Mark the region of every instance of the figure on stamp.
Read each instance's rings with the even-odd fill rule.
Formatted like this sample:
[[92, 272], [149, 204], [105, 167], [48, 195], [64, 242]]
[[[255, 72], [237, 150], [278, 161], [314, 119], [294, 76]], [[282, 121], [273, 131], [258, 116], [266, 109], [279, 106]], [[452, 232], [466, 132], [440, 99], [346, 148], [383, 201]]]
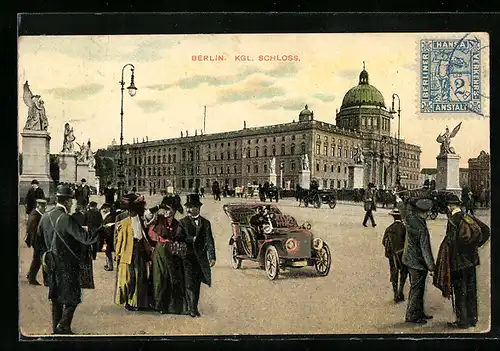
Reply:
[[48, 126], [48, 122], [45, 111], [44, 102], [39, 95], [33, 95], [29, 87], [28, 81], [25, 81], [24, 88], [23, 99], [25, 103], [29, 108], [28, 113], [28, 118], [25, 125], [24, 130], [47, 131]]
[[69, 123], [66, 123], [65, 126], [64, 137], [62, 153], [63, 152], [73, 153], [74, 151], [74, 144], [75, 138], [73, 130]]
[[450, 134], [449, 129], [446, 125], [446, 129], [444, 134], [439, 134], [437, 138], [436, 139], [437, 142], [441, 144], [440, 149], [440, 155], [452, 154], [456, 154], [454, 148], [450, 146], [450, 144], [451, 138], [455, 137], [459, 130], [460, 130], [461, 125], [461, 121], [453, 130]]

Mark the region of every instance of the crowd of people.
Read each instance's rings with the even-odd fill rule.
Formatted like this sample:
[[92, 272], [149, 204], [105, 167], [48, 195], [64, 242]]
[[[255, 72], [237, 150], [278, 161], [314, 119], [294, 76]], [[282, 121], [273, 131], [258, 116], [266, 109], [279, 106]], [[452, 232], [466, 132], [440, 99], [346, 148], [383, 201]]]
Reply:
[[[89, 201], [90, 193], [85, 189], [86, 183], [83, 178], [75, 190], [67, 184], [58, 185], [56, 196], [57, 202], [53, 209], [46, 211], [47, 205], [43, 192], [34, 180], [27, 209], [28, 215], [26, 244], [33, 249], [33, 259], [27, 277], [29, 284], [40, 285], [36, 277], [42, 266], [43, 284], [48, 287], [52, 308], [53, 334], [72, 334], [71, 323], [76, 309], [81, 300], [81, 289], [94, 289], [93, 264], [98, 252], [104, 251], [106, 255], [105, 271], [114, 271], [116, 267], [114, 302], [129, 311], [155, 310], [162, 314], [181, 314], [196, 317], [201, 317], [198, 307], [201, 283], [211, 286], [211, 268], [216, 263], [215, 248], [210, 221], [200, 215], [202, 205], [199, 194], [189, 194], [183, 206], [179, 195], [167, 194], [158, 205], [148, 208], [144, 197], [134, 191], [126, 193], [121, 200], [115, 200], [116, 190], [109, 184], [104, 190], [105, 203], [99, 208], [96, 202]], [[184, 207], [188, 215], [179, 220], [175, 218], [177, 213], [184, 214]], [[76, 199], [76, 208], [72, 214], [73, 199]]]
[[[385, 248], [385, 256], [389, 259], [390, 277], [394, 294], [394, 303], [405, 301], [403, 290], [408, 274], [410, 278], [410, 288], [406, 310], [405, 321], [409, 323], [424, 324], [434, 317], [424, 312], [424, 295], [426, 288], [426, 279], [429, 272], [433, 277], [433, 285], [441, 291], [443, 297], [452, 299], [453, 308], [456, 315], [456, 320], [448, 323], [450, 327], [464, 329], [476, 326], [478, 319], [476, 275], [476, 268], [479, 264], [479, 258], [478, 249], [486, 243], [490, 236], [490, 228], [477, 218], [466, 213], [462, 208], [463, 203], [458, 196], [449, 192], [445, 197], [448, 220], [445, 237], [441, 243], [437, 259], [435, 261], [430, 244], [430, 234], [426, 223], [427, 213], [433, 205], [433, 201], [427, 198], [409, 197], [404, 201], [396, 193], [396, 206], [390, 213], [395, 220], [385, 231], [382, 243]], [[365, 220], [370, 217], [372, 207], [370, 203]]]

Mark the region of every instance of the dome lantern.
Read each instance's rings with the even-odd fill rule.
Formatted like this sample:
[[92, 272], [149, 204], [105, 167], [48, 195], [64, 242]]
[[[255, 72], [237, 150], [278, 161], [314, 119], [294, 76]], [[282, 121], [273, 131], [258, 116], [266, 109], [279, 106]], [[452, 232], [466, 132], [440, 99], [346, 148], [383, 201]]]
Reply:
[[342, 104], [341, 109], [349, 107], [358, 106], [367, 106], [386, 107], [383, 96], [377, 88], [369, 84], [368, 73], [365, 69], [365, 64], [363, 61], [363, 69], [359, 76], [359, 84], [348, 91], [345, 95]]
[[304, 109], [299, 113], [299, 122], [312, 120], [313, 112], [308, 109], [308, 105], [306, 104]]

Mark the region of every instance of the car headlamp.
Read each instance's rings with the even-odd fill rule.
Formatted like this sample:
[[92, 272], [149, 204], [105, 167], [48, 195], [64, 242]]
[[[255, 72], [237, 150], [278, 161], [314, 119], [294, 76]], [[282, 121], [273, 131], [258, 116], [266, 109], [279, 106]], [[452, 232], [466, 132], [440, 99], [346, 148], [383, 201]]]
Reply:
[[293, 238], [289, 238], [285, 243], [285, 247], [287, 251], [296, 251], [298, 247], [298, 241]]
[[323, 240], [320, 238], [314, 238], [313, 241], [313, 248], [318, 251], [322, 249], [323, 245]]

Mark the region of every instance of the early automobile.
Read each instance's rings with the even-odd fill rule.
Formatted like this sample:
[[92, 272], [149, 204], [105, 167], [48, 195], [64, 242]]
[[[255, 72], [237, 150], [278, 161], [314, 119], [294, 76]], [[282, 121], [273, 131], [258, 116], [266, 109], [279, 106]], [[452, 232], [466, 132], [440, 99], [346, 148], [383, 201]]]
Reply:
[[[312, 265], [320, 276], [327, 276], [331, 266], [331, 254], [328, 245], [320, 238], [313, 235], [310, 224], [299, 225], [293, 217], [282, 213], [276, 205], [271, 205], [261, 202], [252, 203], [232, 203], [222, 206], [225, 212], [231, 221], [232, 227], [232, 233], [229, 243], [231, 264], [234, 269], [240, 269], [243, 260], [251, 260], [259, 263], [261, 268], [265, 269], [268, 279], [273, 280], [278, 278], [281, 268], [298, 268]], [[264, 209], [262, 217], [266, 223], [261, 227], [256, 226], [252, 219], [261, 214]]]

